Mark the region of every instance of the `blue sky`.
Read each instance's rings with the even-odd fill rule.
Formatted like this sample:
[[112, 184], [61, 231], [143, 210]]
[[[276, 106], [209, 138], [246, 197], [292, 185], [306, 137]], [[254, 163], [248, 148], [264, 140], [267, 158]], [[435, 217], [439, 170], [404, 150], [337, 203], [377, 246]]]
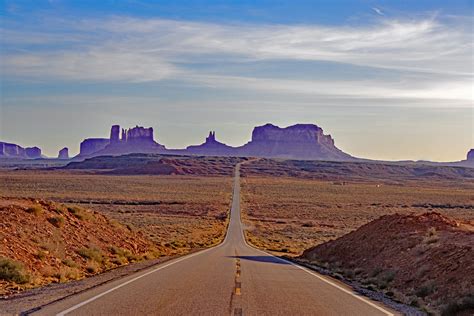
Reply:
[[368, 158], [394, 160], [405, 159], [462, 160], [470, 147], [474, 147], [473, 81], [473, 1], [147, 1], [11, 1], [3, 0], [1, 8], [1, 84], [0, 139], [28, 146], [39, 145], [46, 154], [53, 156], [65, 145], [75, 154], [82, 138], [107, 136], [110, 125], [133, 126], [137, 124], [154, 127], [157, 140], [171, 149], [202, 142], [209, 129], [216, 130], [218, 139], [232, 145], [240, 145], [249, 140], [253, 126], [270, 122], [283, 126], [300, 122], [317, 124], [334, 137], [338, 147], [354, 155]]

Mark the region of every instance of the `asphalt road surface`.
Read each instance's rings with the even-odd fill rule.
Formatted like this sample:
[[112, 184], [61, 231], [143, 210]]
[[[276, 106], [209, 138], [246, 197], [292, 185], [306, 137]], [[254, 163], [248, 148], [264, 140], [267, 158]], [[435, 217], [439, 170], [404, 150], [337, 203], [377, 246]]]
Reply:
[[396, 315], [393, 311], [357, 294], [343, 284], [249, 246], [244, 239], [240, 217], [240, 167], [238, 164], [235, 174], [231, 215], [227, 234], [223, 243], [218, 246], [164, 263], [44, 307], [35, 313], [41, 315], [364, 315]]

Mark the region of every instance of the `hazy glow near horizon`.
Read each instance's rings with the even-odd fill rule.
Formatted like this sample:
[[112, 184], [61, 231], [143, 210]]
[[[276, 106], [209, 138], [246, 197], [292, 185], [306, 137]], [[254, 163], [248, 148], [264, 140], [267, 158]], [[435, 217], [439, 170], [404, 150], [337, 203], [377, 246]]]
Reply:
[[474, 147], [473, 68], [473, 6], [469, 1], [435, 1], [405, 4], [386, 1], [344, 1], [315, 4], [279, 1], [272, 4], [256, 1], [230, 5], [220, 1], [210, 1], [206, 7], [199, 1], [182, 6], [169, 2], [154, 3], [130, 1], [54, 1], [6, 1], [1, 12], [1, 79], [0, 140], [27, 146], [38, 145], [48, 155], [54, 156], [61, 147], [68, 146], [72, 153], [77, 153], [80, 140], [89, 137], [106, 137], [111, 124], [154, 126], [157, 141], [172, 149], [202, 142], [208, 130], [216, 130], [219, 139], [231, 145], [240, 145], [249, 140], [252, 127], [269, 122], [283, 126], [301, 122], [317, 124], [334, 137], [337, 146], [355, 156], [387, 160], [420, 159], [447, 161], [464, 159], [468, 149]]

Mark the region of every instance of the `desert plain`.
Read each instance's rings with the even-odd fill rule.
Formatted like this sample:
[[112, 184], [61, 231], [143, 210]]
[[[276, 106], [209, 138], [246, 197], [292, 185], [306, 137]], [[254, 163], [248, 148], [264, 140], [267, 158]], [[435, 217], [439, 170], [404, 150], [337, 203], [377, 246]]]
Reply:
[[[350, 278], [358, 270], [367, 287], [428, 312], [446, 308], [438, 296], [435, 305], [430, 305], [430, 293], [419, 297], [415, 293], [420, 289], [414, 289], [409, 293], [395, 293], [388, 282], [379, 288], [372, 271], [362, 274], [364, 267], [330, 263], [334, 256], [319, 261], [308, 255], [308, 250], [344, 236], [385, 215], [412, 216], [434, 212], [466, 227], [474, 227], [474, 169], [449, 167], [296, 161], [261, 159], [191, 157], [183, 159], [166, 158], [144, 163], [130, 164], [136, 157], [127, 157], [125, 163], [118, 158], [98, 158], [67, 167], [38, 169], [21, 168], [0, 170], [0, 210], [11, 217], [0, 224], [0, 236], [4, 240], [0, 253], [9, 268], [17, 268], [21, 273], [9, 282], [1, 281], [2, 293], [10, 295], [50, 283], [62, 283], [93, 276], [117, 267], [155, 258], [177, 256], [219, 244], [225, 236], [232, 194], [232, 170], [236, 163], [243, 160], [241, 185], [242, 219], [247, 240], [250, 245], [290, 259], [299, 260], [338, 272], [342, 278]], [[96, 232], [95, 236], [80, 236], [80, 228], [85, 228], [82, 233], [89, 231]], [[79, 246], [73, 246], [73, 238], [82, 238]], [[123, 234], [122, 239], [114, 238], [114, 234]], [[468, 286], [461, 294], [471, 293]], [[47, 230], [31, 229], [36, 225]], [[107, 234], [101, 234], [100, 224]], [[472, 238], [470, 228], [465, 233]], [[8, 242], [15, 237], [17, 242]]]

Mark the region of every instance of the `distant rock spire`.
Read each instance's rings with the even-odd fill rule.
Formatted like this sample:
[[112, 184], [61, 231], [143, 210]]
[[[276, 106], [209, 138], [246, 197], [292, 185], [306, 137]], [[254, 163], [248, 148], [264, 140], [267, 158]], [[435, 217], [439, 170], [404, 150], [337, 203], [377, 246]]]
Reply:
[[115, 143], [119, 142], [120, 138], [119, 139], [120, 130], [120, 126], [118, 125], [113, 125], [111, 129], [110, 137], [110, 141], [111, 143]]
[[216, 142], [215, 133], [215, 131], [211, 131], [210, 130], [209, 135], [206, 139], [206, 143], [212, 142]]
[[125, 129], [123, 127], [122, 129], [121, 136], [121, 140], [122, 142], [126, 142], [127, 138]]
[[59, 151], [58, 155], [58, 159], [69, 159], [69, 154], [68, 149], [69, 148], [65, 147]]

